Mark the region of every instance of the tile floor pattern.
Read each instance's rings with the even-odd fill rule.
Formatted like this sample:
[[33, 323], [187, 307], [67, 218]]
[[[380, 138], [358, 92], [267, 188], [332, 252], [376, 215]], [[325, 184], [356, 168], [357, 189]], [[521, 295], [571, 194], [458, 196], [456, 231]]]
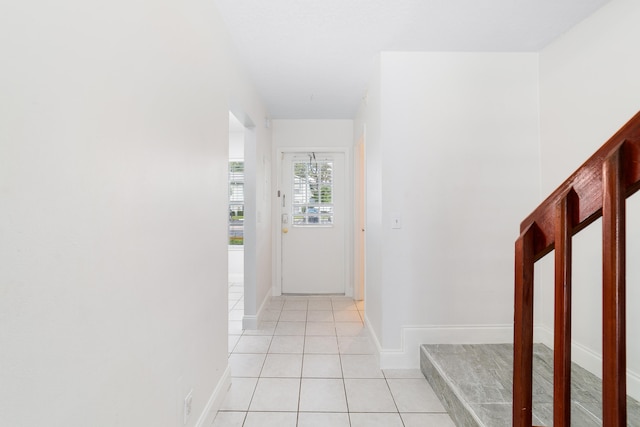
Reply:
[[233, 284], [229, 287], [229, 360], [232, 377], [232, 385], [222, 406], [213, 423], [214, 427], [419, 427], [454, 427], [453, 423], [424, 377], [419, 370], [380, 370], [374, 351], [374, 347], [363, 324], [363, 304], [346, 297], [300, 296], [273, 297], [264, 315], [264, 321], [257, 330], [242, 330], [243, 299], [242, 284]]

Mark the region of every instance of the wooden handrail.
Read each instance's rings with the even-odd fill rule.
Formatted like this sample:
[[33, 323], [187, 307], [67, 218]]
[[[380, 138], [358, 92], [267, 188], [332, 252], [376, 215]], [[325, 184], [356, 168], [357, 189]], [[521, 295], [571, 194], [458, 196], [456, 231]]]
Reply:
[[627, 198], [640, 189], [640, 112], [626, 124], [522, 222], [515, 252], [514, 361], [513, 396], [513, 427], [532, 427], [533, 303], [534, 263], [555, 248], [554, 368], [554, 427], [569, 427], [571, 416], [570, 392], [571, 376], [571, 283], [572, 237], [598, 218], [603, 217], [603, 427], [626, 427], [626, 380], [625, 269], [625, 203]]

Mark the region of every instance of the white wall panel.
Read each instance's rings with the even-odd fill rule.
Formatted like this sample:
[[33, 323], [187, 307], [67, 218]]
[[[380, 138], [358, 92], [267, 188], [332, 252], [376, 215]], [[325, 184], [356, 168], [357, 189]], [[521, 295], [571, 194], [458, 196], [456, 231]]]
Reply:
[[213, 3], [201, 0], [148, 2], [114, 0], [97, 4], [73, 0], [52, 2], [34, 0], [7, 4], [0, 16], [0, 51], [4, 52], [0, 75], [0, 327], [0, 426], [182, 426], [182, 399], [193, 388], [193, 413], [188, 425], [203, 421], [227, 385], [227, 206], [228, 114], [231, 96], [239, 98], [251, 114], [264, 115], [258, 99], [231, 60], [224, 28]]
[[[478, 326], [483, 324], [489, 332], [484, 335], [488, 341], [510, 341], [509, 331], [513, 317], [513, 249], [520, 222], [536, 205], [539, 187], [538, 124], [538, 54], [478, 53], [383, 53], [381, 59], [379, 124], [375, 115], [367, 121], [367, 184], [379, 178], [381, 187], [370, 187], [367, 218], [379, 218], [378, 228], [369, 226], [367, 237], [367, 281], [379, 295], [380, 307], [371, 317], [380, 319], [381, 330], [373, 327], [383, 351], [418, 352], [416, 335], [422, 331], [424, 342], [432, 341], [434, 330], [456, 328], [455, 341], [477, 342]], [[369, 137], [369, 128], [375, 125], [380, 131], [380, 137]], [[401, 228], [393, 229], [391, 223], [395, 215], [401, 218]], [[369, 270], [371, 254], [377, 254], [375, 270]], [[403, 339], [409, 329], [412, 339]]]
[[[547, 195], [558, 186], [640, 109], [640, 57], [630, 53], [637, 51], [640, 29], [636, 23], [640, 17], [640, 4], [632, 0], [614, 0], [543, 50], [540, 55], [541, 145], [542, 195]], [[600, 371], [602, 316], [601, 299], [602, 262], [601, 221], [575, 238], [573, 331], [575, 360], [596, 373]], [[640, 341], [634, 338], [640, 331], [640, 269], [636, 261], [640, 255], [640, 201], [637, 196], [628, 201], [627, 283], [628, 367], [632, 372], [628, 388], [630, 394], [640, 397]], [[539, 322], [547, 330], [553, 330], [552, 283], [553, 279], [552, 262], [548, 262], [542, 270], [536, 286], [543, 295], [543, 313]]]

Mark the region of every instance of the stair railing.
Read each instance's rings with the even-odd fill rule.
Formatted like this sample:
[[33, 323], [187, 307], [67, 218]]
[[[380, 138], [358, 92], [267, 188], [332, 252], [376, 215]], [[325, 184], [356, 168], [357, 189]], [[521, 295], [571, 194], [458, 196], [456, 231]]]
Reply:
[[554, 364], [554, 397], [553, 420], [555, 427], [569, 427], [571, 416], [571, 292], [572, 236], [602, 216], [603, 238], [603, 427], [621, 427], [627, 425], [626, 391], [625, 254], [626, 199], [640, 189], [640, 114], [639, 112], [575, 172], [520, 224], [521, 233], [515, 244], [515, 305], [514, 328], [513, 427], [532, 427], [532, 420], [534, 263], [555, 249]]

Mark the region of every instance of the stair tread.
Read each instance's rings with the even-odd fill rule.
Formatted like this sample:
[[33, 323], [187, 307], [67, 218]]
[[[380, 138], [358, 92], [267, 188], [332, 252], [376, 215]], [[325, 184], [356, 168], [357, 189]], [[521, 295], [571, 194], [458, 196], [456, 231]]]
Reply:
[[[421, 367], [423, 372], [458, 426], [505, 427], [511, 426], [512, 372], [513, 348], [512, 344], [468, 344], [458, 345], [440, 344], [438, 345], [422, 345], [421, 350]], [[572, 424], [588, 427], [602, 425], [601, 393], [602, 389], [601, 380], [573, 362], [572, 367]], [[553, 351], [542, 344], [535, 344], [534, 349], [534, 367], [533, 412], [535, 425], [551, 426], [553, 418]], [[628, 425], [640, 427], [640, 404], [632, 398], [628, 398]]]

